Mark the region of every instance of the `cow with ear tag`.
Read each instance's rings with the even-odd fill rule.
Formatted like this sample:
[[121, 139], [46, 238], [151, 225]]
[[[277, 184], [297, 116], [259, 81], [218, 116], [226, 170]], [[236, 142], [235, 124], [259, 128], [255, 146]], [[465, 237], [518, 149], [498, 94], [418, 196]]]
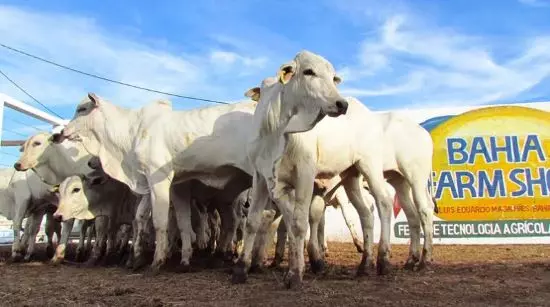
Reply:
[[96, 241], [92, 249], [91, 255], [87, 263], [88, 267], [96, 264], [103, 254], [103, 247], [106, 243], [105, 257], [103, 260], [108, 261], [112, 258], [120, 256], [115, 254], [119, 251], [115, 251], [114, 246], [118, 230], [121, 225], [132, 225], [132, 223], [138, 201], [137, 196], [128, 189], [126, 189], [124, 184], [111, 178], [100, 169], [98, 169], [87, 175], [73, 176], [68, 177], [59, 185], [58, 192], [59, 201], [57, 210], [53, 215], [64, 220], [75, 219], [90, 220], [95, 219]]
[[[407, 261], [408, 267], [422, 268], [432, 261], [433, 215], [434, 206], [432, 189], [427, 184], [431, 174], [431, 162], [433, 146], [429, 133], [417, 124], [395, 114], [376, 115], [354, 97], [346, 97], [345, 109], [338, 107], [338, 103], [330, 104], [334, 97], [327, 88], [332, 88], [341, 81], [327, 61], [308, 52], [301, 52], [291, 63], [281, 66], [276, 83], [272, 78], [264, 81], [260, 89], [249, 90], [246, 95], [252, 98], [259, 96], [251, 136], [247, 145], [247, 154], [255, 170], [252, 189], [253, 200], [249, 210], [243, 252], [233, 272], [233, 282], [241, 283], [246, 281], [248, 269], [253, 265], [252, 248], [260, 224], [261, 214], [270, 199], [274, 201], [281, 212], [290, 237], [289, 270], [285, 282], [288, 287], [299, 287], [302, 282], [304, 264], [303, 245], [313, 192], [313, 184], [316, 179], [330, 179], [340, 175], [347, 196], [359, 213], [364, 236], [362, 261], [358, 268], [358, 274], [364, 274], [367, 269], [374, 268], [373, 249], [373, 215], [362, 196], [362, 178], [366, 179], [370, 191], [375, 200], [381, 222], [381, 230], [376, 267], [378, 274], [388, 274], [390, 270], [389, 254], [390, 250], [391, 218], [393, 200], [387, 188], [385, 177], [394, 186], [406, 212], [411, 229], [416, 230], [411, 235], [411, 252]], [[311, 240], [308, 249], [312, 271], [320, 271], [323, 266], [316, 240]], [[424, 253], [419, 255], [420, 224], [425, 231]], [[330, 80], [335, 84], [327, 85], [330, 75], [335, 77]]]

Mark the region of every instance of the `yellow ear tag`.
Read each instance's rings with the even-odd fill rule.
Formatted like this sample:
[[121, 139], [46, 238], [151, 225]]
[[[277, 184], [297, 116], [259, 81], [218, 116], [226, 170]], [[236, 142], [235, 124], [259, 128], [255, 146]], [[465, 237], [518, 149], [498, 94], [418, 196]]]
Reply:
[[288, 83], [289, 80], [285, 80], [285, 72], [284, 70], [280, 70], [278, 73], [279, 81], [280, 83], [284, 84]]

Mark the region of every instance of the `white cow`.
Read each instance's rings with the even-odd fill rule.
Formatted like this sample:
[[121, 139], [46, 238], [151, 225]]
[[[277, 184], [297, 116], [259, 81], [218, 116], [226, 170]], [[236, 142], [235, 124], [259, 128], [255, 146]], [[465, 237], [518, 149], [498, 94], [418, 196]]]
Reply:
[[[256, 171], [253, 181], [253, 203], [248, 214], [244, 249], [233, 277], [233, 282], [245, 282], [247, 269], [251, 266], [251, 253], [255, 235], [260, 223], [261, 214], [270, 196], [281, 211], [289, 232], [290, 245], [289, 268], [286, 281], [288, 287], [301, 286], [304, 264], [303, 246], [308, 224], [309, 208], [312, 199], [314, 178], [331, 178], [342, 173], [343, 184], [350, 199], [359, 212], [363, 228], [365, 250], [359, 271], [363, 271], [372, 266], [372, 234], [365, 220], [372, 220], [372, 215], [362, 198], [361, 186], [362, 176], [366, 178], [376, 201], [381, 222], [381, 235], [377, 263], [378, 274], [387, 274], [390, 268], [389, 259], [392, 199], [384, 186], [384, 172], [393, 171], [402, 176], [394, 176], [402, 184], [409, 184], [425, 225], [425, 260], [431, 259], [432, 212], [426, 186], [431, 170], [431, 165], [427, 169], [422, 165], [403, 169], [396, 158], [405, 155], [401, 161], [416, 161], [416, 155], [423, 151], [432, 152], [431, 138], [425, 147], [406, 139], [401, 141], [405, 144], [410, 144], [408, 152], [396, 151], [391, 140], [385, 140], [384, 127], [380, 119], [354, 98], [342, 99], [334, 85], [340, 82], [330, 62], [319, 56], [306, 51], [299, 53], [292, 62], [282, 66], [279, 72], [279, 82], [264, 82], [255, 115], [256, 124], [253, 130], [258, 132], [249, 143], [248, 152]], [[412, 159], [407, 157], [411, 148], [415, 148]]]
[[[178, 155], [198, 137], [210, 134], [221, 116], [230, 112], [238, 112], [253, 113], [256, 103], [252, 101], [185, 111], [173, 111], [167, 102], [157, 102], [136, 110], [127, 109], [117, 106], [94, 94], [90, 93], [78, 106], [74, 117], [61, 133], [62, 138], [76, 139], [81, 138], [89, 151], [100, 158], [106, 173], [113, 178], [125, 183], [135, 192], [144, 195], [138, 208], [137, 221], [145, 221], [143, 214], [151, 207], [154, 226], [156, 231], [156, 244], [154, 260], [151, 266], [152, 272], [156, 272], [165, 264], [168, 250], [167, 230], [170, 200], [174, 205], [182, 242], [182, 251], [181, 264], [184, 268], [188, 267], [192, 252], [192, 243], [196, 238], [191, 226], [190, 192], [189, 184], [180, 184], [177, 188], [171, 189], [172, 183], [187, 181], [186, 175], [196, 175], [185, 172], [185, 164], [175, 163]], [[199, 178], [206, 185], [226, 190], [233, 190], [227, 185], [243, 185], [234, 172], [217, 181], [215, 177]], [[143, 263], [138, 236], [134, 245], [134, 255], [138, 266]], [[246, 187], [246, 182], [244, 187], [235, 189], [235, 196]], [[144, 223], [138, 223], [138, 228], [143, 227]]]
[[[48, 192], [48, 186], [44, 184], [36, 174], [31, 171], [23, 172], [18, 172], [13, 168], [0, 169], [0, 214], [13, 221], [14, 240], [12, 247], [12, 260], [19, 261], [24, 256], [26, 262], [33, 256], [36, 237], [38, 232], [44, 215], [46, 214], [46, 233], [48, 241], [47, 246], [47, 253], [50, 258], [53, 254], [53, 233], [57, 233], [59, 242], [59, 223], [53, 219], [53, 210], [50, 209], [52, 200]], [[22, 236], [21, 234], [21, 228], [23, 220], [26, 216], [27, 222]]]
[[[93, 171], [87, 164], [91, 157], [80, 144], [71, 142], [60, 144], [56, 144], [52, 142], [52, 133], [40, 132], [30, 137], [21, 147], [21, 156], [14, 166], [17, 171], [25, 171], [32, 170], [40, 179], [47, 188], [44, 195], [54, 203], [57, 201], [56, 197], [49, 192], [54, 186], [59, 184], [66, 178], [73, 175], [85, 174]], [[74, 219], [63, 221], [62, 234], [53, 259], [53, 263], [59, 263], [64, 259], [66, 246], [69, 236], [74, 224]], [[79, 257], [83, 247], [84, 242], [80, 242], [77, 251], [77, 257]]]

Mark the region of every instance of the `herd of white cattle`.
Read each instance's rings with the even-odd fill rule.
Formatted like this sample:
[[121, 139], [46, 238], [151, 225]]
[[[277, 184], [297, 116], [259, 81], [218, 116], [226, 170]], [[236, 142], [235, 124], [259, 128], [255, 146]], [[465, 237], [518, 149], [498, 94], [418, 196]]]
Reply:
[[[46, 215], [47, 252], [55, 264], [63, 261], [66, 247], [75, 219], [83, 222], [76, 254], [79, 260], [89, 253], [86, 265], [95, 265], [120, 259], [128, 251], [126, 267], [136, 270], [147, 265], [146, 250], [155, 251], [149, 269], [152, 274], [160, 271], [174, 253], [181, 252], [180, 272], [191, 269], [196, 258], [233, 267], [232, 283], [244, 283], [251, 269], [262, 267], [266, 257], [266, 251], [277, 231], [276, 253], [272, 266], [281, 265], [288, 238], [288, 271], [285, 275], [285, 285], [292, 288], [301, 286], [305, 267], [304, 250], [306, 235], [309, 227], [307, 250], [312, 271], [316, 273], [323, 269], [327, 248], [324, 236], [324, 214], [326, 206], [340, 207], [362, 258], [357, 273], [364, 274], [375, 268], [378, 274], [388, 274], [391, 269], [389, 261], [391, 222], [393, 202], [389, 189], [394, 188], [410, 226], [410, 251], [405, 267], [409, 269], [422, 269], [432, 261], [433, 214], [437, 209], [430, 184], [433, 144], [429, 133], [415, 122], [391, 113], [373, 113], [354, 97], [342, 97], [337, 87], [341, 80], [331, 63], [321, 56], [304, 50], [280, 67], [276, 77], [268, 77], [245, 93], [249, 100], [236, 103], [181, 111], [173, 110], [170, 101], [158, 100], [138, 109], [122, 108], [91, 92], [78, 104], [73, 118], [59, 134], [39, 133], [29, 138], [21, 148], [21, 156], [12, 168], [1, 169], [0, 178], [0, 214], [13, 221], [14, 237], [12, 260], [30, 259], [34, 251], [35, 239], [42, 220]], [[374, 204], [378, 210], [381, 226], [376, 266], [373, 250]], [[363, 242], [355, 235], [349, 216], [350, 203], [358, 211], [363, 235]], [[54, 232], [59, 239], [55, 249], [52, 240]], [[421, 253], [421, 227], [425, 236]], [[22, 220], [28, 220], [21, 235]]]

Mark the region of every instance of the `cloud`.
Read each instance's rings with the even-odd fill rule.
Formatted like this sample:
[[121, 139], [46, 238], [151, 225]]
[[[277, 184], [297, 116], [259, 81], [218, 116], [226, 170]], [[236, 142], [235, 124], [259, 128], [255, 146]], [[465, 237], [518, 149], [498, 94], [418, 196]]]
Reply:
[[210, 63], [219, 70], [224, 70], [224, 72], [228, 72], [230, 70], [237, 72], [236, 75], [247, 75], [255, 73], [259, 69], [261, 69], [265, 67], [268, 61], [267, 57], [258, 56], [260, 57], [249, 57], [240, 55], [234, 52], [218, 50], [210, 52]]
[[488, 38], [471, 35], [441, 25], [424, 23], [416, 16], [397, 14], [388, 17], [378, 28], [376, 35], [363, 41], [358, 52], [356, 65], [343, 68], [344, 75], [351, 77], [351, 82], [342, 87], [345, 93], [361, 97], [376, 96], [387, 96], [406, 97], [405, 106], [418, 105], [443, 105], [482, 104], [493, 101], [512, 98], [538, 84], [550, 75], [550, 36], [529, 37], [511, 43], [522, 47], [521, 51], [505, 61], [497, 61], [495, 55], [496, 49]]
[[[240, 81], [239, 77], [265, 66], [267, 58], [251, 54], [245, 54], [234, 51], [215, 50], [210, 53], [201, 51], [192, 53], [177, 46], [172, 46], [166, 43], [161, 44], [162, 38], [141, 37], [138, 31], [125, 31], [104, 25], [93, 19], [75, 15], [41, 12], [14, 7], [0, 5], [0, 36], [2, 43], [84, 71], [108, 77], [117, 80], [162, 91], [220, 100], [229, 100], [236, 97], [242, 97], [242, 89], [232, 93], [230, 85]], [[89, 78], [45, 64], [0, 48], [0, 67], [13, 79], [39, 99], [49, 105], [65, 106], [74, 105], [80, 101], [88, 91], [96, 91], [101, 95], [120, 105], [135, 107], [164, 96]], [[0, 91], [23, 100], [29, 100], [8, 83], [0, 82]], [[244, 67], [243, 73], [225, 77], [222, 67]], [[188, 107], [195, 107], [204, 103], [186, 101]], [[71, 116], [72, 110], [63, 114]]]
[[546, 0], [518, 0], [520, 3], [528, 6], [539, 7], [549, 7], [550, 5], [550, 1]]

